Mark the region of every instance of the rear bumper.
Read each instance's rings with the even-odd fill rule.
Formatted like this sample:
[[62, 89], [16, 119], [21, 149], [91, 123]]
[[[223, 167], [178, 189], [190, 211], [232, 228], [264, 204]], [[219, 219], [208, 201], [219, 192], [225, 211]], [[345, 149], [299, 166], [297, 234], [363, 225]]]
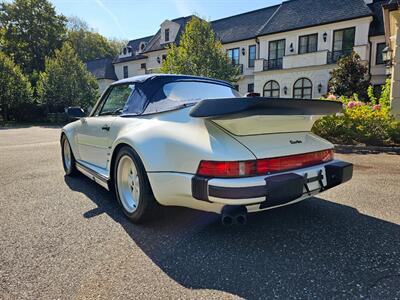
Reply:
[[346, 162], [336, 160], [329, 163], [279, 174], [249, 178], [227, 179], [221, 179], [207, 178], [195, 176], [192, 179], [192, 197], [198, 200], [214, 203], [218, 203], [226, 205], [247, 205], [260, 204], [258, 208], [263, 209], [287, 204], [300, 199], [306, 198], [341, 184], [351, 179], [353, 172], [353, 165]]

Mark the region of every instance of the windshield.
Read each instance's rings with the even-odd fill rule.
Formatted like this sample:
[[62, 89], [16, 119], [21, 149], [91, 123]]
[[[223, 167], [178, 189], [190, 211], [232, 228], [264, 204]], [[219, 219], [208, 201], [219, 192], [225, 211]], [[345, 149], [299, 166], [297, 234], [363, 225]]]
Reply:
[[235, 98], [242, 96], [235, 90], [229, 86], [211, 82], [189, 81], [177, 81], [164, 84], [160, 92], [156, 94], [146, 109], [145, 113], [152, 113], [171, 110], [184, 106], [188, 106], [204, 99]]

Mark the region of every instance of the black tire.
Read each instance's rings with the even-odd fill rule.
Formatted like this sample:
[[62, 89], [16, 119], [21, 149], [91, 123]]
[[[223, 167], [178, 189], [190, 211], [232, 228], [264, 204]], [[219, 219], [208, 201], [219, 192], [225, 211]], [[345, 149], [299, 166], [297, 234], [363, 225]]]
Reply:
[[[131, 147], [125, 146], [119, 150], [115, 160], [113, 171], [113, 185], [116, 197], [124, 213], [132, 222], [137, 224], [142, 223], [149, 220], [154, 216], [158, 206], [153, 194], [146, 172], [142, 163], [138, 155]], [[121, 201], [118, 184], [118, 178], [117, 180], [119, 161], [125, 156], [129, 156], [132, 160], [136, 168], [139, 181], [140, 192], [139, 196], [139, 200], [135, 211], [131, 212], [127, 211]]]
[[[78, 173], [76, 167], [76, 161], [73, 154], [71, 147], [67, 138], [66, 135], [63, 134], [61, 140], [61, 148], [62, 160], [63, 166], [65, 173], [66, 176], [73, 176], [77, 174]], [[68, 167], [65, 157], [65, 150], [64, 145], [68, 147], [70, 152], [70, 164]], [[67, 145], [64, 144], [67, 143]]]

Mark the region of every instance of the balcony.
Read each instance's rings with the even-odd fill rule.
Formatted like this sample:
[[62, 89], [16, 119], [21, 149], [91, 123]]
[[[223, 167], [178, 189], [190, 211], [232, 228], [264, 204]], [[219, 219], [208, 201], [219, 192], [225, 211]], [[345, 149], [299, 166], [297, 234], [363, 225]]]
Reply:
[[341, 50], [339, 51], [328, 51], [327, 56], [327, 64], [336, 64], [340, 58], [350, 55], [352, 52], [352, 50]]
[[359, 46], [354, 46], [353, 49], [336, 51], [328, 52], [327, 60], [327, 64], [335, 64], [342, 57], [350, 55], [353, 51], [357, 53], [360, 57], [360, 59], [364, 61], [368, 60], [368, 57], [369, 49], [368, 45], [357, 45]]
[[283, 58], [277, 58], [279, 59], [275, 59], [265, 60], [263, 62], [263, 71], [278, 70], [284, 69], [283, 68]]
[[243, 64], [233, 64], [233, 67], [234, 65], [237, 69], [238, 67], [239, 75], [243, 75], [243, 71], [244, 69]]
[[353, 47], [355, 48], [345, 51], [333, 51], [323, 50], [314, 52], [299, 54], [290, 54], [283, 57], [284, 58], [270, 60], [262, 59], [257, 59], [255, 62], [254, 72], [272, 71], [275, 70], [300, 68], [316, 66], [321, 66], [329, 64], [336, 64], [339, 59], [344, 56], [351, 54], [352, 50], [359, 54], [362, 61], [368, 60], [368, 45], [358, 45]]

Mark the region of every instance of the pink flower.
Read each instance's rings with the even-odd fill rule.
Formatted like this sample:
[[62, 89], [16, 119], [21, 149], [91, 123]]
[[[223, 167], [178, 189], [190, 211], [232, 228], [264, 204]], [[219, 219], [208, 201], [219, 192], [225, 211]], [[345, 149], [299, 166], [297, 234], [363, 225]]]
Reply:
[[337, 99], [337, 97], [335, 95], [331, 94], [329, 95], [328, 95], [327, 99], [330, 100], [336, 101]]
[[362, 102], [358, 101], [350, 101], [347, 106], [347, 108], [352, 109], [352, 108], [361, 106], [366, 105]]
[[376, 110], [381, 110], [381, 105], [379, 104], [377, 104], [373, 106], [373, 109]]

